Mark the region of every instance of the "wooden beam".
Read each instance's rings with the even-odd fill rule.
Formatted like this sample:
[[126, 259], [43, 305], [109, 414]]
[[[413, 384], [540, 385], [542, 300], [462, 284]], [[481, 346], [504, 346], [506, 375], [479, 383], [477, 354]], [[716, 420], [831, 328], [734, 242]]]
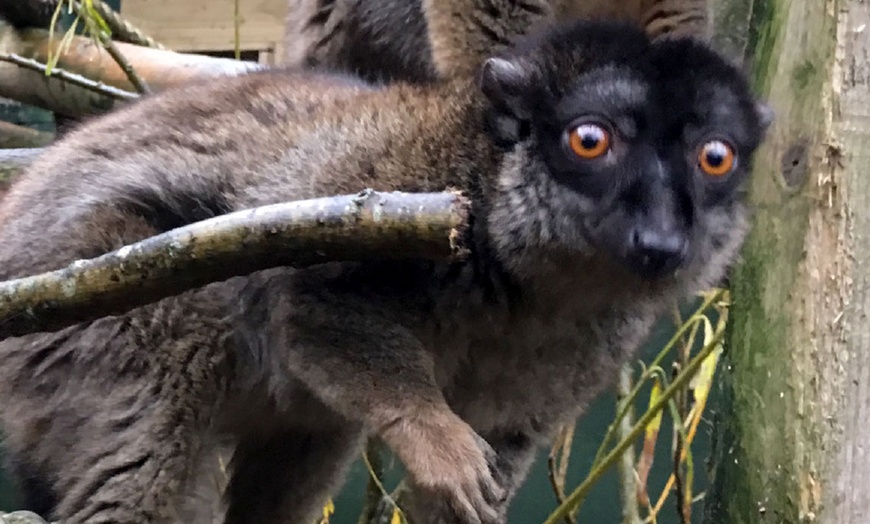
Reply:
[[[5, 97], [70, 116], [97, 114], [111, 110], [120, 102], [55, 78], [47, 78], [44, 74], [7, 63], [0, 63], [0, 97]], [[198, 79], [223, 75], [238, 74], [261, 68], [259, 64], [192, 54], [185, 54], [118, 42], [117, 46], [128, 61], [153, 90], [157, 91]], [[58, 61], [58, 67], [121, 89], [133, 90], [124, 72], [105, 50], [88, 38], [76, 36]], [[0, 24], [0, 52], [16, 54], [45, 63], [51, 54], [58, 52], [60, 38], [49, 38], [48, 31], [35, 29], [17, 31], [5, 24]]]
[[32, 148], [45, 146], [51, 142], [54, 138], [54, 134], [33, 129], [4, 121], [0, 121], [0, 152], [4, 149], [21, 148]]

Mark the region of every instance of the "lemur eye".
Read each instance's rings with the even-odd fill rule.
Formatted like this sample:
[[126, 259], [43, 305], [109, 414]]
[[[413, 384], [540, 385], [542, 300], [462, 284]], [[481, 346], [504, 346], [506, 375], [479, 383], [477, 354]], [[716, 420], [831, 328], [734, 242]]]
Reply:
[[735, 154], [733, 149], [727, 144], [718, 140], [714, 140], [704, 144], [700, 150], [698, 159], [701, 170], [708, 175], [716, 177], [727, 175], [733, 169], [735, 162]]
[[600, 126], [595, 124], [582, 124], [570, 131], [568, 143], [571, 149], [578, 156], [585, 159], [593, 159], [599, 157], [607, 152], [610, 146], [610, 134], [607, 130]]

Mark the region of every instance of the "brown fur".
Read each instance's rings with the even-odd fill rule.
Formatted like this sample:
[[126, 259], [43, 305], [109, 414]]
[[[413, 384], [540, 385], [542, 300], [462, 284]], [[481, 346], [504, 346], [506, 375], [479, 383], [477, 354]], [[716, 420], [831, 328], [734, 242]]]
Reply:
[[476, 69], [483, 59], [543, 24], [577, 18], [598, 18], [622, 20], [642, 24], [651, 36], [674, 35], [706, 36], [707, 30], [707, 0], [362, 0], [289, 0], [283, 45], [283, 65], [316, 67], [353, 73], [370, 80], [423, 82], [465, 74]]
[[[747, 226], [739, 186], [764, 127], [743, 79], [710, 52], [687, 42], [653, 45], [629, 27], [583, 24], [549, 31], [502, 58], [488, 61], [481, 78], [461, 78], [431, 86], [394, 85], [379, 90], [352, 78], [304, 73], [263, 72], [169, 90], [83, 125], [46, 151], [0, 205], [0, 279], [52, 269], [204, 217], [264, 204], [362, 190], [438, 191], [450, 186], [466, 188], [475, 203], [471, 258], [463, 263], [329, 263], [302, 270], [279, 268], [209, 286], [117, 316], [51, 333], [0, 341], [0, 416], [12, 462], [29, 500], [70, 524], [87, 522], [152, 523], [209, 521], [214, 513], [203, 478], [220, 449], [232, 450], [226, 523], [309, 522], [341, 481], [364, 436], [378, 434], [403, 461], [424, 499], [411, 513], [419, 523], [502, 523], [507, 505], [524, 478], [534, 452], [561, 423], [573, 420], [606, 385], [647, 335], [658, 315], [672, 303], [719, 280], [735, 256]], [[591, 102], [608, 119], [633, 109], [646, 113], [651, 135], [638, 135], [607, 163], [556, 172], [562, 120]], [[676, 211], [672, 191], [691, 201], [688, 253], [677, 271], [651, 278], [642, 276], [625, 260], [623, 227], [653, 223]], [[707, 186], [692, 163], [698, 123], [734, 141], [743, 159], [731, 185]], [[603, 194], [595, 196], [583, 185], [602, 176], [609, 172]], [[624, 154], [646, 159], [635, 166]]]

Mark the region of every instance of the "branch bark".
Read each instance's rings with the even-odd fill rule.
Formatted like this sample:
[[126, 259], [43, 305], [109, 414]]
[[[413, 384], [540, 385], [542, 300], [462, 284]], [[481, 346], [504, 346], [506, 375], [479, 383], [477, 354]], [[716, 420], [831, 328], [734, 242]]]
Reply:
[[287, 265], [299, 267], [328, 261], [415, 258], [438, 260], [456, 259], [466, 253], [463, 244], [471, 202], [456, 192], [430, 193], [381, 193], [367, 190], [358, 194], [322, 198], [265, 206], [224, 215], [182, 227], [122, 248], [94, 259], [77, 261], [63, 269], [0, 283], [0, 339], [40, 331], [53, 331], [75, 324], [125, 312], [140, 306], [211, 283], [269, 268]]
[[142, 46], [164, 49], [166, 48], [126, 20], [119, 14], [101, 0], [92, 0], [92, 6], [108, 25], [112, 33], [112, 39], [118, 41], [130, 43]]
[[0, 524], [48, 524], [45, 520], [38, 515], [29, 511], [15, 511], [10, 513], [0, 512]]
[[127, 101], [135, 100], [139, 98], [138, 94], [123, 90], [97, 82], [84, 77], [56, 67], [52, 68], [49, 72], [47, 65], [32, 59], [25, 58], [15, 54], [0, 53], [0, 61], [14, 64], [22, 68], [33, 70], [48, 76], [58, 78], [71, 85], [88, 89], [96, 93], [116, 100]]

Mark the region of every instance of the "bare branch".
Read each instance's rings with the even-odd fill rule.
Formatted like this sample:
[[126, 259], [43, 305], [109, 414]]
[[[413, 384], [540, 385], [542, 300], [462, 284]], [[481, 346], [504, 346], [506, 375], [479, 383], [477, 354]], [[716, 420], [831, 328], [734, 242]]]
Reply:
[[[56, 67], [51, 70], [48, 76], [61, 79], [67, 82], [106, 96], [110, 97], [117, 100], [132, 100], [137, 99], [139, 95], [135, 93], [116, 88], [84, 77]], [[34, 60], [22, 57], [15, 54], [0, 54], [0, 61], [12, 63], [25, 68], [45, 74], [47, 69], [46, 65]]]
[[[72, 6], [79, 17], [84, 20], [91, 33], [95, 35], [101, 44], [121, 69], [129, 81], [138, 93], [143, 94], [149, 94], [151, 91], [147, 84], [136, 71], [114, 42], [112, 38], [94, 19], [87, 11], [79, 1], [73, 1]], [[92, 16], [98, 16], [98, 13]]]
[[[638, 488], [637, 475], [635, 467], [635, 452], [633, 443], [626, 450], [621, 457], [617, 465], [617, 471], [619, 479], [619, 490], [622, 508], [620, 524], [641, 524], [637, 501]], [[634, 408], [630, 400], [633, 387], [632, 367], [629, 363], [621, 367], [617, 384], [617, 412], [627, 409], [626, 415], [619, 423], [617, 429], [617, 437], [621, 440], [627, 437], [631, 431], [634, 423]]]
[[63, 269], [0, 283], [0, 339], [40, 331], [50, 331], [116, 314], [211, 283], [269, 268], [287, 265], [299, 267], [328, 261], [413, 258], [447, 260], [464, 256], [462, 240], [470, 211], [470, 201], [457, 192], [423, 193], [383, 193], [367, 190], [358, 194], [322, 198], [271, 205], [237, 212], [202, 221], [155, 236], [93, 259], [77, 261]]
[[166, 49], [165, 47], [123, 18], [116, 11], [100, 0], [91, 0], [93, 8], [103, 19], [109, 27], [115, 40], [158, 49]]
[[139, 94], [149, 94], [151, 91], [147, 84], [135, 70], [133, 67], [120, 51], [117, 46], [109, 36], [101, 31], [99, 39], [101, 43], [119, 66], [124, 72], [130, 82]]
[[28, 511], [15, 511], [10, 513], [0, 512], [0, 524], [48, 524], [45, 520], [35, 513]]
[[[562, 504], [565, 499], [565, 489], [568, 469], [575, 428], [575, 424], [566, 424], [559, 430], [548, 455], [548, 477], [558, 504]], [[576, 518], [570, 513], [564, 517], [565, 524], [576, 524]]]

